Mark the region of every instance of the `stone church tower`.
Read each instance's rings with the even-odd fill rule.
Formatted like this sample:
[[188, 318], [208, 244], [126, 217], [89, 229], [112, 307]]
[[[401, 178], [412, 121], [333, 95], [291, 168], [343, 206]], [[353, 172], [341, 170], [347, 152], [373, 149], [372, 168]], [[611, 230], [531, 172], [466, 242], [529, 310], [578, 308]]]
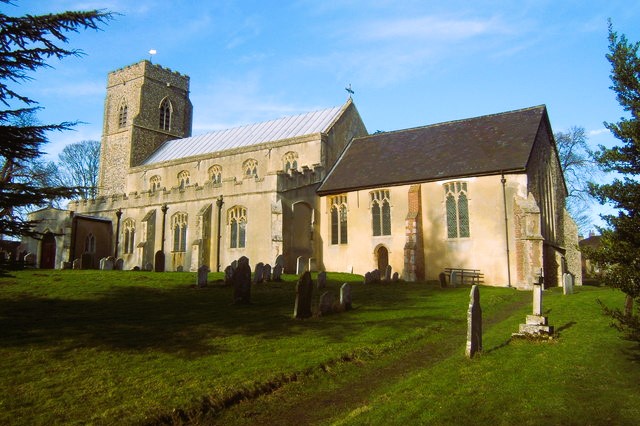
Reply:
[[138, 166], [166, 140], [188, 137], [191, 135], [192, 107], [189, 97], [189, 77], [154, 64], [148, 61], [142, 61], [130, 66], [111, 72], [108, 76], [100, 159], [99, 186], [98, 194], [102, 196], [120, 194], [124, 194], [127, 173], [131, 167]]

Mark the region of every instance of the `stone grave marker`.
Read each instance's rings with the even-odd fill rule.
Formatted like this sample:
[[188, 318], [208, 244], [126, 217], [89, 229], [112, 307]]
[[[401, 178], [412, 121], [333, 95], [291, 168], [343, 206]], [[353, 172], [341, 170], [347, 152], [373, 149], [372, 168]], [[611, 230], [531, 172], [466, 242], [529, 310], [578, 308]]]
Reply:
[[398, 272], [394, 272], [392, 278], [392, 282], [396, 283], [399, 282], [399, 276]]
[[154, 266], [151, 262], [147, 262], [144, 267], [144, 270], [147, 271], [152, 271], [154, 270]]
[[392, 281], [391, 280], [392, 274], [392, 269], [391, 265], [387, 265], [386, 269], [385, 270], [385, 275], [384, 280], [388, 282]]
[[340, 303], [344, 310], [352, 310], [352, 306], [351, 285], [347, 283], [345, 283], [341, 286], [340, 293]]
[[178, 265], [176, 269], [177, 272], [183, 272], [184, 270], [184, 269], [183, 265]]
[[36, 255], [33, 253], [27, 253], [23, 258], [24, 264], [27, 266], [31, 267], [35, 266], [36, 262]]
[[232, 281], [233, 276], [234, 268], [230, 265], [226, 267], [224, 271], [225, 275], [224, 276], [224, 283], [228, 285], [233, 283], [233, 279]]
[[275, 260], [274, 265], [279, 265], [282, 267], [284, 267], [284, 264], [285, 260], [283, 255], [281, 254], [277, 256]]
[[366, 272], [364, 276], [364, 284], [371, 284], [372, 282], [372, 277], [371, 272]]
[[473, 285], [470, 294], [470, 299], [467, 316], [468, 326], [466, 349], [465, 353], [468, 358], [472, 358], [476, 352], [482, 351], [482, 313], [480, 305], [480, 297], [479, 288], [477, 285]]
[[266, 264], [264, 265], [263, 274], [263, 281], [270, 282], [272, 279], [272, 269], [270, 264]]
[[335, 302], [335, 299], [332, 293], [327, 291], [323, 293], [320, 297], [319, 304], [319, 311], [318, 311], [321, 316], [327, 315], [333, 312], [333, 306]]
[[87, 270], [92, 268], [93, 267], [93, 263], [94, 255], [90, 253], [86, 252], [81, 255], [81, 267], [83, 270]]
[[317, 286], [318, 290], [324, 289], [326, 286], [326, 273], [327, 272], [323, 271], [317, 274]]
[[257, 284], [258, 283], [262, 283], [263, 281], [264, 263], [260, 262], [256, 264], [254, 271], [254, 275], [253, 282]]
[[100, 270], [104, 270], [107, 259], [106, 257], [102, 258], [101, 258], [99, 262], [99, 268]]
[[272, 280], [278, 282], [282, 280], [281, 275], [282, 275], [283, 267], [281, 264], [276, 264], [273, 270]]
[[294, 318], [301, 319], [311, 317], [312, 313], [311, 308], [313, 284], [309, 271], [305, 271], [297, 282], [296, 289], [296, 296], [294, 308]]
[[113, 270], [114, 266], [113, 257], [105, 257], [107, 258], [102, 258], [100, 261], [100, 269], [103, 270]]
[[439, 280], [441, 288], [446, 288], [447, 286], [447, 281], [446, 274], [443, 272], [441, 272], [438, 277], [439, 277]]
[[519, 332], [511, 334], [514, 337], [532, 337], [548, 339], [553, 335], [555, 327], [548, 325], [548, 318], [542, 315], [543, 309], [542, 297], [543, 297], [543, 283], [537, 283], [533, 285], [533, 315], [526, 315], [526, 324], [519, 324]]
[[122, 258], [118, 258], [115, 262], [114, 269], [120, 271], [124, 269], [124, 261]]
[[378, 269], [374, 269], [371, 273], [372, 280], [374, 283], [378, 283], [381, 281], [381, 277], [380, 272]]
[[566, 295], [573, 294], [574, 286], [574, 279], [573, 275], [569, 273], [565, 273], [564, 275], [563, 273], [563, 294]]
[[234, 285], [234, 303], [239, 304], [250, 304], [251, 282], [251, 269], [249, 265], [249, 259], [243, 256], [238, 260], [237, 267], [234, 271], [232, 280]]
[[309, 258], [308, 261], [308, 270], [311, 272], [316, 272], [317, 270], [317, 265], [316, 258]]
[[198, 268], [197, 275], [197, 286], [199, 287], [203, 287], [207, 286], [209, 269], [207, 265], [203, 265]]
[[76, 270], [80, 270], [81, 268], [81, 260], [80, 258], [76, 258], [72, 263], [72, 269]]
[[299, 275], [303, 274], [306, 269], [307, 265], [307, 260], [304, 256], [300, 256], [297, 258], [296, 267], [296, 274]]

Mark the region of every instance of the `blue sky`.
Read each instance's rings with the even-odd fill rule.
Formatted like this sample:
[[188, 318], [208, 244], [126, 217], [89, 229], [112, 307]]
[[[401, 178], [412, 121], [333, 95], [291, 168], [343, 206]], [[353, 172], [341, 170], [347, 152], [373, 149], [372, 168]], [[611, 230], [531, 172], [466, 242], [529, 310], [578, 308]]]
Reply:
[[0, 5], [2, 12], [9, 15], [38, 14], [67, 10], [106, 9], [120, 14], [100, 31], [84, 31], [72, 36], [69, 46], [84, 50], [85, 56], [52, 62], [53, 68], [36, 72], [19, 91], [41, 102], [40, 121], [49, 123], [74, 120], [82, 121], [75, 131], [51, 135], [47, 150], [55, 158], [64, 145], [86, 139], [100, 140], [107, 72], [149, 58], [149, 49], [157, 50], [153, 62], [191, 76], [191, 99], [194, 106], [194, 134], [335, 106], [343, 104], [349, 95], [344, 88], [350, 84], [355, 91], [354, 101], [369, 131], [399, 129], [546, 104], [554, 132], [567, 131], [572, 125], [585, 127], [592, 145], [617, 143], [604, 128], [603, 121], [615, 121], [623, 114], [610, 87], [610, 68], [605, 56], [607, 52], [607, 19], [611, 17], [615, 29], [633, 41], [640, 41], [640, 1], [534, 1], [324, 0], [273, 1], [269, 0], [170, 0], [72, 0], [14, 1], [17, 6]]

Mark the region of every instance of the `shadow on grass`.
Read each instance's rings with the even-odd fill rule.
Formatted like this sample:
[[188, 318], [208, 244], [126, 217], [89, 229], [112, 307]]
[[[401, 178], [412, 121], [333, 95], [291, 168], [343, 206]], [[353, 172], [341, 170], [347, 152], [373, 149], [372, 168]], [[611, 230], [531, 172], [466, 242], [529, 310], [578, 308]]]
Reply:
[[[3, 332], [0, 347], [18, 347], [30, 345], [48, 345], [65, 352], [80, 347], [89, 347], [136, 351], [157, 350], [185, 357], [206, 356], [225, 352], [224, 348], [216, 345], [216, 339], [237, 335], [250, 335], [265, 339], [288, 337], [309, 333], [322, 336], [330, 341], [344, 341], [357, 335], [373, 324], [408, 329], [418, 324], [437, 320], [425, 312], [424, 316], [414, 315], [375, 319], [376, 313], [370, 314], [360, 322], [355, 321], [350, 312], [301, 321], [292, 319], [296, 283], [254, 285], [251, 305], [235, 305], [231, 303], [233, 288], [216, 285], [201, 289], [182, 286], [166, 289], [140, 286], [112, 287], [100, 294], [95, 294], [90, 298], [74, 299], [19, 295], [0, 300], [0, 328]], [[409, 292], [395, 290], [380, 310], [386, 312], [408, 304]], [[367, 304], [377, 310], [379, 294], [368, 295], [362, 294], [362, 300], [354, 300], [355, 306]]]

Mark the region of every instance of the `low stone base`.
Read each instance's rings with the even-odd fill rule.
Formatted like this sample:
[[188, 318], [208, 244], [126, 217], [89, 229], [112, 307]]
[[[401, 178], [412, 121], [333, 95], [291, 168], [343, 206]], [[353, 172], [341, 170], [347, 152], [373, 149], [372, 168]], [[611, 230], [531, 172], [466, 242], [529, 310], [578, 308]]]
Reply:
[[549, 325], [548, 324], [548, 317], [537, 315], [527, 315], [526, 320], [526, 324], [519, 324], [519, 333], [513, 333], [512, 337], [534, 338], [549, 339], [554, 333], [554, 327]]

